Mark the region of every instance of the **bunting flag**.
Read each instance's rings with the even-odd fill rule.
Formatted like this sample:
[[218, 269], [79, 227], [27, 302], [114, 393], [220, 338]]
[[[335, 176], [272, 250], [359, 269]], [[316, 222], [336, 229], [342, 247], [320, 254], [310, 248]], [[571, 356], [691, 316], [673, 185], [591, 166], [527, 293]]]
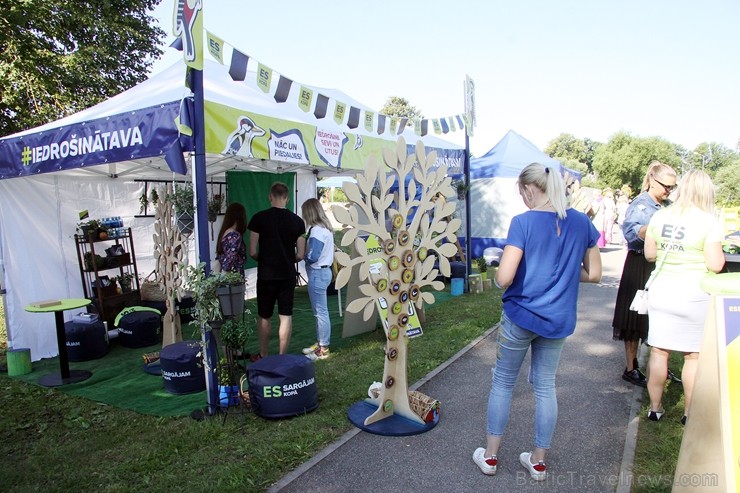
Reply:
[[233, 50], [231, 61], [230, 65], [229, 74], [234, 81], [244, 81], [246, 77], [248, 61], [250, 57], [236, 50]]
[[365, 128], [368, 132], [372, 132], [373, 130], [374, 112], [368, 111], [366, 110], [364, 113], [364, 124]]
[[322, 119], [326, 117], [328, 106], [329, 98], [323, 94], [319, 93], [317, 99], [316, 106], [314, 112], [314, 116], [318, 119]]
[[275, 101], [279, 103], [284, 103], [288, 98], [290, 90], [292, 86], [293, 81], [290, 79], [282, 75], [280, 75], [276, 92], [275, 91], [274, 97]]
[[174, 2], [173, 23], [173, 30], [172, 34], [181, 40], [184, 62], [190, 67], [197, 70], [202, 70], [203, 66], [203, 39], [202, 2], [193, 2], [192, 6], [188, 0], [178, 0]]
[[354, 129], [359, 126], [360, 112], [360, 108], [355, 107], [351, 105], [348, 118], [347, 125], [350, 129]]
[[219, 63], [223, 65], [223, 51], [224, 43], [222, 39], [214, 35], [206, 30], [207, 44], [208, 50], [212, 57], [218, 61]]
[[346, 111], [346, 104], [336, 100], [334, 115], [334, 119], [337, 124], [342, 124], [344, 120], [344, 116]]
[[377, 133], [380, 135], [384, 133], [385, 131], [386, 117], [387, 119], [386, 115], [380, 114], [378, 114], [378, 120]]
[[[471, 126], [471, 124], [468, 118], [468, 116], [467, 114], [463, 114], [462, 117], [466, 129], [469, 129]], [[469, 136], [471, 135], [470, 133]]]
[[301, 85], [299, 93], [298, 105], [303, 111], [307, 113], [311, 111], [311, 106], [313, 99], [313, 90]]
[[406, 127], [408, 123], [408, 118], [404, 117], [401, 117], [399, 121], [399, 126], [397, 131], [397, 135], [398, 135], [402, 134]]
[[[401, 135], [409, 125], [409, 119], [386, 115], [367, 109], [355, 107], [319, 92], [314, 93], [316, 89], [300, 84], [296, 85], [293, 80], [282, 74], [274, 72], [270, 67], [256, 60], [257, 68], [249, 71], [250, 56], [240, 51], [208, 30], [205, 35], [209, 52], [220, 64], [229, 66], [229, 74], [233, 81], [255, 83], [264, 93], [271, 94], [277, 103], [285, 103], [290, 100], [305, 112], [312, 112], [317, 120], [326, 118], [329, 110], [330, 100], [334, 101], [333, 119], [338, 124], [344, 124], [351, 129], [363, 128], [367, 132], [376, 132], [381, 135], [388, 131], [393, 135]], [[427, 119], [412, 119], [413, 130], [416, 135], [425, 136], [430, 132], [429, 125], [430, 119], [435, 135], [443, 134], [460, 129], [467, 129], [471, 132], [470, 113], [446, 117]], [[172, 45], [183, 51], [183, 46], [187, 46], [188, 39], [196, 40], [194, 36], [178, 38]], [[294, 86], [298, 88], [298, 94], [291, 95]], [[277, 85], [272, 84], [273, 78], [277, 78]], [[178, 0], [178, 6], [184, 3]]]
[[271, 84], [272, 74], [272, 69], [266, 66], [261, 63], [258, 64], [257, 83], [258, 87], [266, 93], [269, 93]]

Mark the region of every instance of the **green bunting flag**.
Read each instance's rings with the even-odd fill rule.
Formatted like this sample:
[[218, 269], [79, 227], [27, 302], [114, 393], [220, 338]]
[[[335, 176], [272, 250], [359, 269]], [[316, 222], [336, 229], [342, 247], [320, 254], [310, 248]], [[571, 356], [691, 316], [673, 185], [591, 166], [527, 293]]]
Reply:
[[258, 64], [257, 83], [258, 87], [265, 93], [269, 93], [271, 84], [272, 74], [272, 69], [266, 66], [261, 63]]
[[209, 52], [219, 63], [223, 65], [223, 51], [224, 43], [222, 39], [214, 35], [210, 32], [206, 30], [207, 41], [207, 45]]
[[299, 94], [298, 103], [299, 108], [306, 112], [310, 112], [313, 99], [313, 90], [301, 85]]
[[346, 104], [336, 100], [334, 115], [334, 119], [337, 124], [342, 124], [344, 120], [346, 109]]
[[365, 128], [368, 132], [372, 132], [373, 128], [374, 114], [374, 112], [368, 111], [366, 110], [364, 113], [364, 124]]

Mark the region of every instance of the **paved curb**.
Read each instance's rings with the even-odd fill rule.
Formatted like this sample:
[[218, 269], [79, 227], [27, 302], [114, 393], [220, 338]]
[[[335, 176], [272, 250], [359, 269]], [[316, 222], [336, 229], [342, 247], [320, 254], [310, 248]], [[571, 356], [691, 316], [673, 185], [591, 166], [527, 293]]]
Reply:
[[[277, 482], [268, 489], [268, 493], [276, 493], [285, 487], [337, 450], [362, 431], [358, 428], [354, 428], [344, 434], [340, 438], [323, 449], [310, 459], [291, 472], [284, 476]], [[469, 343], [450, 358], [431, 371], [409, 387], [409, 390], [416, 390], [440, 373], [490, 335], [498, 329], [498, 324], [486, 330], [482, 335], [481, 335]]]

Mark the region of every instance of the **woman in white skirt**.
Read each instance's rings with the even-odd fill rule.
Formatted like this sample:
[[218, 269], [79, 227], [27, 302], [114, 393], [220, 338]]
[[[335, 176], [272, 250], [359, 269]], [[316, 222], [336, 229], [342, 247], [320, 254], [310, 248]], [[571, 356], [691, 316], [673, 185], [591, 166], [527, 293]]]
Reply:
[[648, 366], [648, 389], [650, 400], [648, 419], [658, 421], [663, 415], [662, 397], [667, 374], [670, 351], [679, 351], [685, 354], [682, 375], [684, 394], [684, 414], [680, 421], [685, 424], [690, 408], [698, 357], [708, 307], [709, 295], [700, 288], [701, 279], [710, 273], [719, 273], [722, 269], [725, 261], [721, 246], [722, 232], [714, 211], [714, 187], [710, 177], [702, 170], [691, 170], [680, 181], [675, 201], [672, 205], [655, 213], [650, 220], [646, 234], [644, 254], [647, 260], [657, 262], [649, 292], [649, 323], [648, 344], [652, 346]]

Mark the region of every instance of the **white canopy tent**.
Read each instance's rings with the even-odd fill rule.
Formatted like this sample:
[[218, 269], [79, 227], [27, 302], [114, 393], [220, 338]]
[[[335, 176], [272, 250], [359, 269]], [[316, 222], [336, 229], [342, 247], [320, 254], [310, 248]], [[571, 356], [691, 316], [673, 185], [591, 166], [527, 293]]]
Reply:
[[[120, 216], [132, 230], [139, 273], [144, 275], [153, 269], [152, 246], [153, 218], [139, 216], [139, 200], [145, 185], [141, 180], [190, 181], [190, 166], [178, 168], [177, 157], [189, 159], [189, 140], [178, 134], [174, 118], [186, 123], [190, 91], [185, 86], [185, 65], [179, 62], [167, 70], [109, 100], [64, 119], [0, 139], [0, 266], [10, 347], [30, 348], [33, 361], [57, 355], [53, 318], [25, 312], [24, 307], [34, 300], [83, 297], [74, 238], [79, 211], [88, 210], [90, 217]], [[364, 128], [348, 129], [346, 122], [320, 121], [297, 107], [295, 90], [282, 105], [250, 83], [250, 71], [245, 81], [232, 81], [226, 67], [210, 61], [204, 69], [207, 132], [213, 132], [206, 144], [208, 180], [224, 181], [226, 171], [296, 172], [296, 205], [316, 194], [316, 179], [359, 170], [368, 153], [375, 153], [384, 145], [395, 145], [396, 135], [372, 133]], [[227, 145], [239, 118], [248, 117], [266, 131], [253, 139], [251, 148], [229, 153]], [[402, 132], [407, 142], [423, 141], [425, 145], [440, 150], [440, 159], [453, 167], [462, 162], [463, 149], [433, 136], [418, 137], [409, 129]], [[316, 152], [318, 131], [329, 132], [341, 142], [341, 157], [330, 163]], [[301, 142], [305, 151], [300, 158], [278, 159], [278, 142]], [[338, 91], [312, 87], [316, 94], [326, 94], [366, 111], [364, 107]], [[173, 172], [172, 168], [188, 172], [184, 175]], [[209, 242], [212, 259], [215, 243]]]

